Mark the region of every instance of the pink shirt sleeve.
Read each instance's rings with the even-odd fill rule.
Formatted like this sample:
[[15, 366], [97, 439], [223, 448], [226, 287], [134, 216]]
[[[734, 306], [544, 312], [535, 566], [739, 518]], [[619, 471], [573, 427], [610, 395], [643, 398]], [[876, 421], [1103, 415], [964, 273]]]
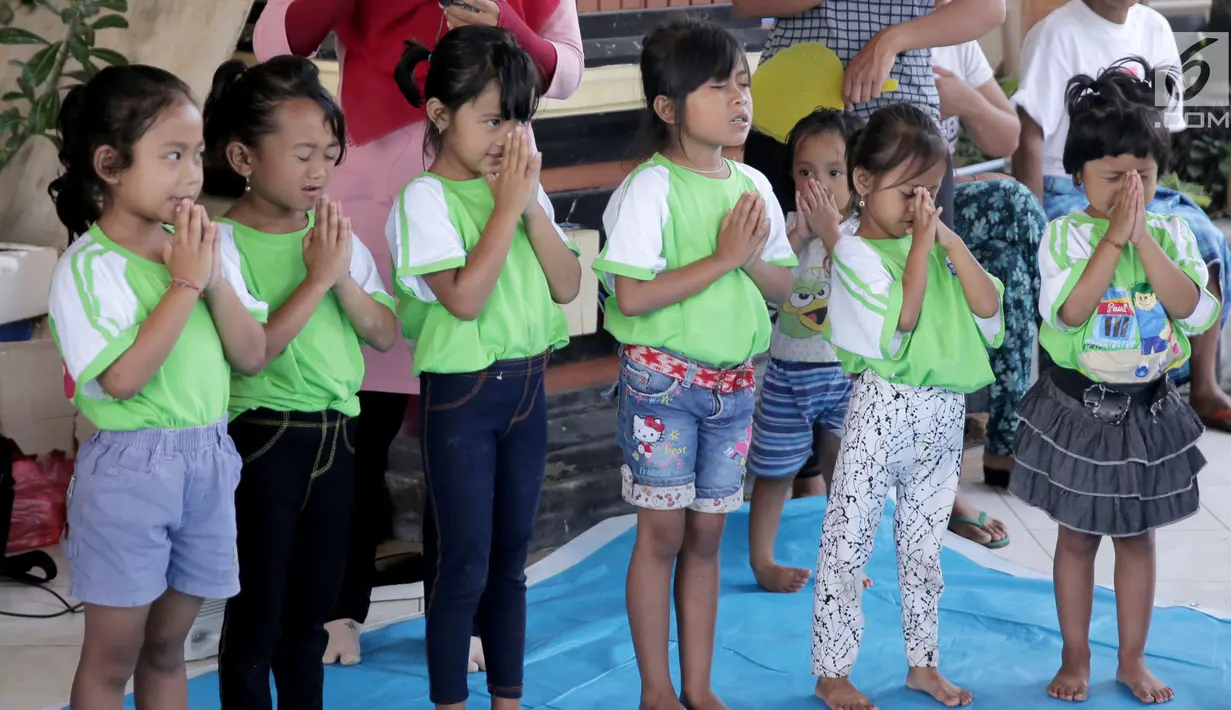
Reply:
[[[545, 93], [546, 98], [565, 99], [572, 95], [577, 89], [581, 81], [584, 68], [584, 61], [576, 0], [561, 0], [556, 10], [549, 18], [539, 34], [554, 45], [557, 53], [557, 63], [552, 80]], [[271, 0], [271, 6], [275, 0]]]
[[253, 46], [258, 61], [264, 62], [276, 56], [292, 53], [289, 43], [286, 30], [286, 16], [288, 8], [294, 0], [269, 0], [258, 19], [254, 29]]

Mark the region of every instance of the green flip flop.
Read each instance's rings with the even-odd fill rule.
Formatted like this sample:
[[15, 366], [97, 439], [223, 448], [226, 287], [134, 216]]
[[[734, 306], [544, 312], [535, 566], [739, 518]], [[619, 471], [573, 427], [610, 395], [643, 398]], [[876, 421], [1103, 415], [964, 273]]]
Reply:
[[[986, 512], [980, 511], [979, 517], [975, 519], [963, 516], [952, 516], [949, 522], [949, 529], [953, 532], [953, 526], [965, 524], [971, 525], [980, 529], [986, 531], [985, 527], [988, 517]], [[1010, 542], [1010, 538], [1007, 534], [1002, 540], [990, 540], [985, 543], [978, 543], [989, 549], [999, 549], [1007, 546]]]

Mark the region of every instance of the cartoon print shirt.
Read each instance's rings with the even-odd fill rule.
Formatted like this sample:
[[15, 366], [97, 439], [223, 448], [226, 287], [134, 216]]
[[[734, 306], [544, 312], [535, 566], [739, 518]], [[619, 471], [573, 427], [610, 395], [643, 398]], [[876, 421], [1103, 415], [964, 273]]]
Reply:
[[[831, 283], [831, 259], [821, 239], [813, 236], [805, 244], [798, 256], [799, 264], [792, 269], [793, 281], [791, 293], [786, 302], [771, 307], [771, 319], [775, 322], [770, 345], [770, 355], [776, 359], [795, 362], [833, 363], [839, 360], [831, 345], [820, 333], [827, 321]], [[851, 235], [858, 220], [846, 219], [839, 228], [842, 236]], [[790, 212], [786, 219], [787, 233], [795, 228], [798, 213]]]
[[[568, 325], [561, 307], [553, 301], [548, 283], [527, 234], [524, 219], [519, 221], [503, 268], [480, 316], [467, 322], [454, 317], [438, 301], [424, 275], [465, 266], [468, 254], [477, 244], [495, 206], [493, 193], [485, 177], [456, 182], [425, 171], [400, 191], [385, 227], [393, 261], [397, 311], [405, 339], [415, 341], [413, 374], [480, 372], [497, 360], [531, 357], [568, 344]], [[536, 198], [554, 224], [554, 209], [541, 185]], [[579, 249], [557, 225], [556, 234], [577, 255]]]
[[613, 194], [602, 218], [608, 240], [593, 267], [608, 295], [604, 309], [604, 326], [620, 343], [665, 349], [717, 367], [733, 367], [768, 349], [772, 327], [765, 301], [752, 279], [740, 268], [727, 273], [699, 293], [683, 301], [643, 315], [626, 317], [620, 310], [615, 294], [615, 276], [648, 281], [667, 270], [679, 268], [714, 254], [722, 219], [745, 192], [756, 191], [764, 198], [770, 233], [760, 258], [774, 265], [794, 267], [798, 262], [786, 234], [785, 220], [767, 178], [755, 169], [728, 159], [729, 177], [718, 179], [685, 169], [658, 154], [634, 169]]
[[1108, 229], [1109, 222], [1078, 211], [1051, 221], [1039, 251], [1041, 287], [1039, 308], [1044, 322], [1039, 341], [1059, 366], [1077, 370], [1096, 381], [1111, 383], [1135, 383], [1152, 381], [1187, 361], [1191, 352], [1189, 338], [1214, 326], [1219, 316], [1219, 303], [1206, 288], [1208, 273], [1192, 231], [1182, 217], [1146, 212], [1148, 232], [1164, 251], [1201, 290], [1196, 310], [1185, 319], [1172, 319], [1154, 293], [1135, 245], [1125, 244], [1108, 289], [1088, 321], [1075, 327], [1062, 322], [1058, 312], [1077, 284], [1095, 248]]
[[[1004, 334], [1003, 307], [989, 319], [973, 315], [955, 269], [944, 248], [937, 243], [930, 253], [927, 283], [916, 327], [909, 334], [897, 330], [903, 303], [902, 277], [913, 239], [908, 235], [893, 239], [866, 239], [852, 233], [848, 235], [844, 235], [835, 246], [828, 323], [824, 333], [837, 352], [845, 373], [852, 376], [870, 370], [889, 382], [919, 387], [935, 386], [962, 393], [974, 392], [994, 381], [986, 349], [1000, 347]], [[1003, 299], [1003, 284], [992, 276], [997, 289]]]
[[[66, 394], [86, 418], [100, 429], [112, 431], [191, 428], [219, 422], [227, 415], [231, 374], [217, 330], [204, 299], [198, 299], [179, 337], [161, 367], [132, 399], [118, 400], [107, 394], [97, 379], [135, 342], [139, 329], [170, 288], [171, 277], [164, 264], [147, 259], [113, 242], [96, 224], [71, 244], [58, 261], [52, 279], [49, 307], [51, 330], [64, 361]], [[262, 323], [268, 318], [269, 306], [253, 297], [247, 288], [233, 242], [223, 241], [221, 248], [222, 274], [249, 312]]]
[[[352, 417], [360, 413], [358, 393], [365, 373], [360, 339], [332, 289], [322, 299], [302, 329], [281, 353], [255, 376], [232, 373], [230, 412], [231, 419], [251, 409], [266, 408], [278, 411], [316, 412], [331, 409]], [[239, 252], [244, 279], [255, 296], [275, 310], [281, 307], [308, 275], [302, 256], [304, 239], [315, 224], [315, 212], [309, 211], [307, 227], [297, 232], [288, 234], [267, 234], [225, 218], [218, 221], [218, 238]], [[390, 310], [394, 310], [394, 301], [384, 287], [372, 256], [357, 235], [351, 235], [352, 246], [349, 273], [364, 291]]]

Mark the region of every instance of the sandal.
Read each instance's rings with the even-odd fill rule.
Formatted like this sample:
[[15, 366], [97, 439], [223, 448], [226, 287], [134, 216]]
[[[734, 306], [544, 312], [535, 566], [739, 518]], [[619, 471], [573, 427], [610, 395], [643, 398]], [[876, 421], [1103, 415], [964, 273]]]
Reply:
[[[961, 516], [952, 516], [949, 522], [948, 529], [962, 537], [953, 527], [957, 525], [970, 525], [987, 532], [985, 528], [988, 518], [987, 513], [981, 511], [977, 519]], [[1002, 540], [990, 540], [985, 543], [977, 543], [989, 549], [999, 549], [1007, 546], [1010, 542], [1010, 536], [1006, 535]]]
[[1200, 419], [1207, 428], [1218, 431], [1231, 433], [1231, 409], [1222, 409], [1200, 417]]

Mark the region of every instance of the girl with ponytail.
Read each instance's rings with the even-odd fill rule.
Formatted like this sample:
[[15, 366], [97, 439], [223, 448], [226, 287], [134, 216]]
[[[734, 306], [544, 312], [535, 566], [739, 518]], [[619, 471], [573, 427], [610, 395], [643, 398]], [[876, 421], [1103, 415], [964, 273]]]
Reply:
[[554, 222], [553, 208], [538, 180], [541, 161], [528, 126], [540, 93], [534, 63], [506, 30], [488, 27], [461, 27], [446, 34], [433, 52], [422, 92], [411, 78], [427, 53], [421, 45], [409, 44], [395, 75], [409, 103], [425, 108], [430, 123], [426, 135], [435, 156], [429, 169], [402, 189], [386, 224], [404, 336], [416, 342], [415, 374], [422, 377], [422, 445], [429, 503], [439, 547], [433, 585], [426, 593], [426, 631], [431, 698], [438, 708], [465, 707], [466, 677], [472, 622], [478, 617], [494, 709], [509, 710], [520, 706], [525, 643], [526, 579], [524, 572], [546, 463], [547, 429], [544, 375], [551, 351], [568, 343], [568, 328], [560, 307], [578, 294], [581, 273], [575, 247]]
[[392, 299], [383, 286], [372, 255], [354, 233], [339, 204], [324, 195], [333, 169], [344, 157], [345, 126], [341, 110], [320, 82], [316, 66], [309, 60], [287, 55], [250, 67], [233, 60], [218, 68], [204, 114], [209, 177], [239, 183], [242, 195], [218, 223], [218, 239], [238, 256], [238, 265], [256, 296], [270, 305], [262, 372], [252, 376], [236, 375], [232, 380], [229, 431], [245, 463], [236, 499], [241, 592], [227, 603], [219, 666], [223, 710], [271, 706], [270, 675], [272, 669], [282, 707], [321, 707], [324, 655], [328, 639], [324, 626], [331, 618], [344, 574], [354, 483], [355, 418], [361, 410], [357, 394], [364, 376], [361, 342], [383, 353], [398, 339]]
[[70, 573], [70, 594], [85, 603], [86, 631], [70, 700], [73, 708], [119, 708], [126, 683], [133, 676], [137, 706], [187, 709], [183, 647], [203, 598], [228, 598], [238, 591], [234, 494], [242, 464], [225, 427], [231, 371], [256, 372], [266, 342], [257, 318], [264, 318], [265, 306], [250, 295], [232, 250], [217, 239], [217, 227], [194, 201], [202, 185], [202, 115], [183, 82], [159, 68], [135, 65], [107, 68], [66, 94], [59, 117], [61, 173], [49, 190], [72, 241], [54, 271], [50, 300], [51, 327], [65, 364], [67, 395], [100, 431], [81, 447], [68, 497], [67, 521], [62, 542]]

